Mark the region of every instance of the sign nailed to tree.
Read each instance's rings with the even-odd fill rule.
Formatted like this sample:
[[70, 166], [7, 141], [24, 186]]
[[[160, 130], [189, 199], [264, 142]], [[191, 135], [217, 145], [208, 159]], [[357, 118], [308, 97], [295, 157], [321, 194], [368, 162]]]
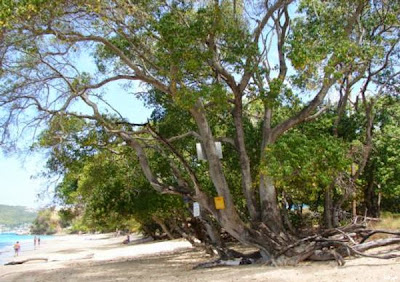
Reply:
[[198, 202], [194, 202], [193, 205], [193, 216], [195, 217], [199, 217], [200, 215], [200, 206]]
[[[196, 143], [196, 148], [197, 156], [198, 160], [201, 160], [206, 161], [207, 159], [203, 149], [203, 147], [201, 143]], [[222, 149], [221, 142], [215, 142], [216, 151], [219, 158], [220, 159], [222, 159], [223, 155], [222, 154]]]
[[216, 209], [225, 209], [225, 207], [224, 198], [220, 196], [218, 197], [214, 197], [214, 200]]

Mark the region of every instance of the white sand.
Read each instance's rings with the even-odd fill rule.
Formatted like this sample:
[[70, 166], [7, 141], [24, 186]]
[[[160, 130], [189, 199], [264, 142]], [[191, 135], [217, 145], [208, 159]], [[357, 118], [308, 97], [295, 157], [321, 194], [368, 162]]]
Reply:
[[133, 236], [133, 243], [125, 246], [121, 242], [126, 238], [122, 236], [117, 238], [107, 235], [69, 235], [60, 237], [54, 240], [44, 241], [38, 250], [23, 252], [17, 260], [42, 257], [49, 258], [48, 262], [34, 261], [20, 265], [0, 266], [0, 281], [162, 281], [297, 281], [400, 281], [400, 259], [382, 260], [368, 258], [352, 259], [346, 260], [345, 267], [338, 267], [335, 262], [315, 263], [305, 263], [295, 267], [288, 267], [278, 268], [256, 265], [232, 267], [223, 267], [199, 270], [192, 270], [193, 266], [210, 259], [203, 252], [193, 249], [187, 241], [179, 240], [156, 242], [147, 242], [139, 236]]

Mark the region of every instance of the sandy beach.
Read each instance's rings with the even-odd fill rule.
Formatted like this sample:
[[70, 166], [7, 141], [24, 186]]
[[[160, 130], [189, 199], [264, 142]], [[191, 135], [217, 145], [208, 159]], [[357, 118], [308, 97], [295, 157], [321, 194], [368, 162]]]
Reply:
[[312, 263], [307, 262], [295, 267], [284, 267], [278, 268], [260, 265], [253, 265], [193, 270], [193, 266], [210, 259], [204, 252], [194, 249], [186, 240], [178, 240], [155, 242], [137, 235], [132, 236], [132, 243], [128, 245], [121, 244], [125, 237], [115, 237], [111, 234], [100, 234], [96, 235], [72, 235], [60, 236], [55, 239], [42, 242], [41, 246], [36, 250], [21, 252], [20, 256], [10, 260], [23, 260], [33, 258], [46, 258], [47, 261], [37, 260], [18, 265], [0, 266], [0, 281], [330, 281], [400, 281], [400, 258], [385, 260], [367, 258], [347, 259], [345, 267], [338, 267], [335, 262]]

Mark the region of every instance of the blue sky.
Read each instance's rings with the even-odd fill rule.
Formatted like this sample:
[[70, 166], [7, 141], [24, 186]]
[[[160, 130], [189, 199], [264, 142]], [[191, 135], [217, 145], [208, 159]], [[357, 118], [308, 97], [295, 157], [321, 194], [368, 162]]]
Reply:
[[[5, 155], [0, 152], [0, 204], [15, 206], [24, 206], [34, 208], [39, 208], [51, 203], [51, 191], [43, 193], [46, 189], [48, 185], [48, 180], [36, 177], [44, 169], [46, 162], [45, 154], [38, 153], [29, 155], [25, 154], [19, 154]], [[107, 96], [107, 100], [113, 107], [117, 108], [119, 112], [131, 122], [145, 122], [150, 115], [152, 110], [144, 107], [143, 103], [137, 99], [131, 94], [127, 94], [116, 82], [108, 87]], [[37, 196], [40, 192], [46, 196], [43, 200], [39, 201]], [[53, 183], [50, 188], [54, 187]]]
[[[44, 170], [46, 163], [45, 154], [36, 153], [34, 154], [12, 154], [5, 155], [0, 152], [0, 204], [16, 206], [24, 206], [34, 208], [39, 208], [51, 203], [51, 192], [54, 184], [50, 185], [50, 190], [46, 190], [49, 185], [48, 179], [38, 178], [39, 173]], [[135, 83], [130, 86], [130, 93], [118, 82], [111, 82], [103, 90], [105, 94], [103, 98], [125, 118], [134, 123], [141, 123], [146, 121], [153, 110], [144, 107], [143, 102], [137, 99], [133, 93], [143, 90], [139, 83]], [[95, 74], [96, 68], [93, 59], [88, 53], [81, 53], [75, 59], [79, 70]], [[26, 140], [21, 140], [19, 145], [22, 150], [26, 150], [32, 142], [32, 136], [26, 136]], [[78, 103], [73, 106], [73, 110], [80, 112], [86, 112], [88, 107]], [[113, 110], [103, 105], [99, 107], [101, 111], [108, 110], [109, 114]], [[40, 201], [37, 196], [39, 193], [43, 196], [48, 196]]]
[[40, 188], [45, 186], [40, 183], [44, 180], [36, 179], [32, 179], [31, 176], [36, 175], [40, 170], [44, 163], [39, 156], [19, 156], [15, 155], [9, 156], [4, 156], [3, 153], [0, 157], [0, 177], [1, 181], [0, 190], [0, 204], [16, 206], [25, 206], [34, 208], [38, 208], [40, 205], [35, 196], [40, 192]]

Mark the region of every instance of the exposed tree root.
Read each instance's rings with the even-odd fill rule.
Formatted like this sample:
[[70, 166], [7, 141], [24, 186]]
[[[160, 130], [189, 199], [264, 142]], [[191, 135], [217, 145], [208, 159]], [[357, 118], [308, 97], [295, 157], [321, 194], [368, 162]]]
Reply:
[[[306, 242], [315, 242], [314, 251], [307, 259], [310, 260], [330, 260], [335, 259], [339, 265], [344, 265], [344, 258], [352, 255], [385, 259], [400, 257], [400, 255], [391, 253], [382, 255], [382, 253], [370, 254], [365, 253], [367, 250], [396, 244], [400, 244], [400, 232], [389, 231], [385, 230], [367, 230], [363, 224], [352, 224], [344, 227], [326, 230], [321, 234], [308, 237], [302, 239], [288, 247], [278, 255], [283, 255], [293, 248]], [[377, 234], [395, 235], [394, 237], [366, 242], [371, 236]]]
[[[227, 255], [215, 260], [197, 265], [194, 269], [222, 266], [228, 266], [257, 263], [270, 264], [277, 266], [286, 265], [295, 265], [304, 260], [319, 261], [335, 260], [342, 267], [345, 263], [345, 258], [350, 256], [361, 257], [367, 257], [383, 259], [388, 259], [400, 257], [400, 254], [392, 253], [400, 249], [400, 232], [383, 230], [367, 230], [364, 224], [353, 224], [339, 228], [325, 230], [318, 234], [302, 238], [287, 246], [282, 247], [282, 249], [275, 252], [275, 254], [268, 259], [263, 259], [260, 252], [258, 252], [246, 255], [230, 250], [226, 252]], [[380, 234], [391, 235], [391, 237], [366, 242], [375, 234]], [[378, 252], [372, 253], [366, 251], [378, 248], [392, 245], [399, 245], [383, 251]]]
[[233, 255], [231, 256], [217, 259], [196, 265], [193, 269], [200, 269], [216, 267], [221, 266], [229, 266], [246, 265], [256, 263], [260, 261], [261, 260], [261, 256], [260, 252], [255, 252], [248, 254], [243, 254], [239, 252], [229, 249], [224, 252]]

